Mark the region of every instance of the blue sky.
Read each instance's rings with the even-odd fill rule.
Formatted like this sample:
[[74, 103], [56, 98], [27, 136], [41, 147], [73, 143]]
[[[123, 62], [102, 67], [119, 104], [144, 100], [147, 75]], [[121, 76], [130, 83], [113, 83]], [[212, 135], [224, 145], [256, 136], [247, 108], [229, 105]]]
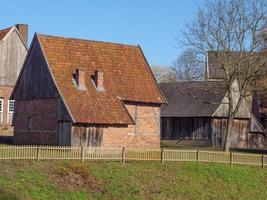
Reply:
[[88, 39], [141, 45], [150, 65], [160, 65], [167, 66], [171, 64], [175, 58], [181, 51], [175, 39], [181, 37], [181, 32], [184, 28], [186, 23], [191, 21], [197, 8], [201, 4], [201, 0], [120, 0], [63, 0], [48, 0], [44, 1], [24, 0], [11, 0], [1, 4], [0, 21], [0, 29], [18, 23], [25, 23], [29, 25], [30, 41], [35, 32], [53, 35], [58, 35], [66, 37], [71, 37]]

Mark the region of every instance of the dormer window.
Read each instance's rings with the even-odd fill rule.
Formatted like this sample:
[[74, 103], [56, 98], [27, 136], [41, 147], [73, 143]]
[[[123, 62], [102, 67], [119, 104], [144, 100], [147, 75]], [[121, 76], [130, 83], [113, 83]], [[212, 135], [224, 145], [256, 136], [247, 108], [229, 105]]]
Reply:
[[85, 82], [85, 73], [84, 69], [78, 68], [73, 75], [73, 79], [74, 85], [78, 88], [76, 89], [83, 90], [87, 90], [87, 88]]
[[104, 75], [103, 71], [100, 70], [96, 70], [94, 75], [91, 76], [92, 81], [97, 90], [97, 91], [101, 92], [105, 91], [104, 86]]

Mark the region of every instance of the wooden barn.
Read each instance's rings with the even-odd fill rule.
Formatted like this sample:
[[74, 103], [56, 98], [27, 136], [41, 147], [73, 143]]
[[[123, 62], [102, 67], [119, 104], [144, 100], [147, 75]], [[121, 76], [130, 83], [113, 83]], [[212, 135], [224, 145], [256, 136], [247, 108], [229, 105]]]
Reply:
[[[174, 139], [180, 142], [187, 141], [196, 145], [209, 145], [215, 147], [223, 147], [225, 137], [227, 121], [228, 100], [226, 96], [227, 92], [223, 82], [219, 81], [197, 81], [193, 82], [187, 82], [165, 83], [160, 85], [162, 91], [168, 101], [168, 105], [161, 105], [161, 139]], [[241, 104], [240, 108], [235, 116], [234, 123], [232, 130], [232, 138], [231, 147], [263, 147], [266, 135], [264, 128], [261, 125], [251, 111], [251, 104], [244, 100]], [[234, 90], [233, 95], [235, 98], [239, 94], [237, 81], [235, 81], [232, 86]]]
[[[262, 51], [256, 52], [254, 53], [255, 57], [253, 62], [258, 64], [262, 63], [264, 65], [263, 66], [260, 73], [258, 73], [257, 78], [258, 83], [256, 84], [260, 87], [252, 88], [251, 89], [251, 94], [255, 94], [253, 96], [253, 102], [257, 104], [258, 105], [253, 107], [253, 113], [257, 118], [259, 122], [261, 122], [262, 126], [267, 130], [267, 75], [266, 77], [267, 71], [267, 45], [264, 46], [266, 47], [261, 50]], [[223, 69], [220, 65], [216, 58], [216, 52], [212, 51], [208, 51], [206, 61], [207, 61], [205, 79], [209, 81], [212, 80], [222, 80], [225, 78], [225, 74]], [[230, 62], [234, 63], [239, 61], [239, 53], [237, 52], [227, 52], [228, 56], [227, 59], [230, 59]], [[242, 62], [243, 63], [241, 67], [246, 71], [247, 67], [246, 63], [250, 58], [250, 54], [245, 52], [242, 53], [245, 55], [244, 58]], [[220, 57], [226, 56], [225, 55], [222, 51]], [[264, 40], [267, 41], [267, 39]]]
[[136, 46], [86, 40], [59, 37], [35, 34], [27, 57], [11, 97], [15, 99], [14, 128], [14, 144], [37, 144], [73, 146], [105, 147], [160, 148], [160, 105], [166, 102], [153, 76], [149, 66], [140, 47]]
[[1, 30], [0, 31], [0, 125], [6, 126], [12, 123], [13, 114], [14, 110], [14, 101], [9, 100], [11, 94], [24, 61], [27, 54], [28, 30], [28, 26], [23, 24], [17, 24], [17, 25]]

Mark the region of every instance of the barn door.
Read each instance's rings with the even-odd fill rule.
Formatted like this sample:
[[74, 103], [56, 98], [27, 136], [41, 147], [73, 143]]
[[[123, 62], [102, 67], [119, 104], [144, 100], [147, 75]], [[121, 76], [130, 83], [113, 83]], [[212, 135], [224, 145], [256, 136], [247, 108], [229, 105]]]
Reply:
[[103, 128], [101, 128], [91, 127], [90, 129], [89, 127], [88, 134], [88, 147], [100, 147], [102, 143], [103, 133]]
[[61, 146], [69, 146], [70, 144], [70, 137], [71, 123], [69, 122], [59, 122], [58, 127], [58, 145]]

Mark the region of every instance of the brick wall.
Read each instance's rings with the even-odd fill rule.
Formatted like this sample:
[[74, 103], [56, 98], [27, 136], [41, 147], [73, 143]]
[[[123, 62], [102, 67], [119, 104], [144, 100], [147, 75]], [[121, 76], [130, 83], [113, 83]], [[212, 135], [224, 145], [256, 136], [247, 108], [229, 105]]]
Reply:
[[[0, 98], [3, 98], [3, 123], [2, 123], [4, 126], [7, 125], [8, 121], [8, 101], [12, 92], [13, 88], [13, 86], [0, 86]], [[2, 114], [1, 112], [0, 114]]]
[[14, 118], [14, 144], [43, 144], [56, 145], [57, 143], [58, 116], [58, 99], [43, 99], [41, 100], [28, 100], [30, 101], [24, 100], [22, 101], [18, 100], [15, 105], [15, 112], [16, 114]]
[[[58, 113], [57, 115], [58, 105], [58, 99], [43, 99], [41, 100], [31, 100], [27, 101], [25, 100], [17, 101], [15, 109], [16, 115], [14, 118], [14, 144], [42, 144], [57, 145]], [[114, 127], [106, 126], [103, 129], [103, 134], [102, 147], [115, 147], [138, 148], [160, 148], [160, 138], [159, 134], [160, 128], [160, 107], [155, 105], [131, 104], [126, 104], [126, 107], [132, 117], [137, 125], [113, 126]], [[31, 127], [29, 127], [29, 120], [32, 120]]]
[[126, 107], [131, 116], [136, 123], [136, 125], [130, 125], [127, 127], [110, 127], [104, 128], [103, 134], [103, 138], [102, 147], [115, 147], [138, 148], [160, 148], [160, 108], [159, 106], [144, 104], [131, 104], [127, 103]]

